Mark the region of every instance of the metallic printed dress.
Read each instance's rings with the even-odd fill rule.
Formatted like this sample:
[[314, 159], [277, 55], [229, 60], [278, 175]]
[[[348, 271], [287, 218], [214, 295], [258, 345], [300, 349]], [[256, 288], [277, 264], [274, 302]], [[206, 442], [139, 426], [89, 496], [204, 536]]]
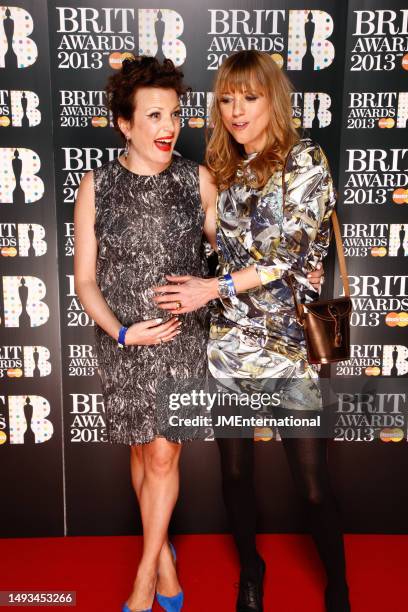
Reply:
[[[138, 175], [125, 168], [117, 159], [102, 166], [94, 171], [95, 198], [95, 234], [98, 241], [96, 281], [105, 299], [120, 322], [126, 326], [139, 321], [161, 317], [166, 318], [166, 313], [155, 306], [151, 287], [166, 283], [165, 274], [204, 276], [205, 266], [202, 237], [204, 218], [200, 195], [198, 164], [175, 155], [170, 166], [161, 173], [151, 176]], [[196, 312], [181, 315], [182, 322], [181, 333], [171, 341], [157, 345], [137, 345], [118, 348], [116, 341], [95, 324], [95, 338], [106, 416], [108, 440], [115, 443], [134, 444], [148, 443], [159, 435], [176, 442], [191, 437], [189, 432], [166, 427], [157, 408], [158, 387], [165, 381], [181, 381], [193, 378], [200, 379], [206, 375], [206, 346], [208, 338], [208, 321], [206, 308]]]
[[330, 236], [329, 218], [335, 205], [336, 198], [327, 160], [321, 148], [309, 139], [304, 139], [294, 146], [288, 160], [285, 176], [286, 199], [284, 207], [282, 199], [282, 170], [275, 171], [263, 189], [259, 190], [237, 183], [219, 194], [217, 205], [217, 239], [220, 274], [234, 272], [255, 264], [262, 285], [239, 294], [231, 299], [223, 299], [217, 311], [213, 312], [208, 350], [210, 372], [216, 379], [236, 379], [271, 380], [283, 378], [289, 381], [304, 379], [312, 384], [301, 389], [301, 396], [310, 390], [312, 396], [287, 403], [287, 407], [295, 409], [321, 409], [320, 393], [312, 387], [318, 376], [318, 368], [307, 363], [304, 335], [296, 320], [293, 296], [284, 275], [289, 272], [294, 275], [299, 301], [314, 301], [319, 297], [305, 277], [327, 253]]

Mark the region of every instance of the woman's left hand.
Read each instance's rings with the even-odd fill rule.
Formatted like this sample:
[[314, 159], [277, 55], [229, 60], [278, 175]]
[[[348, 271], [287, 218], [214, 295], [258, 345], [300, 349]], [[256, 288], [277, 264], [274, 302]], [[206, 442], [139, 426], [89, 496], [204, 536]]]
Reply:
[[217, 278], [210, 278], [208, 279], [186, 275], [187, 276], [181, 276], [165, 275], [170, 284], [152, 288], [157, 295], [153, 298], [158, 307], [174, 314], [182, 314], [194, 311], [204, 306], [210, 301], [218, 297], [218, 283]]

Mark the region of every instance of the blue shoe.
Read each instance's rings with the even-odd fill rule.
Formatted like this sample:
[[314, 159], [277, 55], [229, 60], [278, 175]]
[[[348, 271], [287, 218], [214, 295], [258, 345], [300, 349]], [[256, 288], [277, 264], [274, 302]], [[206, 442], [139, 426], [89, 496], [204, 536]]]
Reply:
[[[181, 592], [174, 597], [166, 597], [158, 594], [158, 601], [161, 606], [166, 610], [177, 612], [182, 609], [183, 601], [183, 593]], [[175, 548], [173, 544], [169, 541], [169, 546], [175, 563], [176, 561], [177, 557]], [[132, 612], [126, 604], [124, 604], [121, 612]], [[152, 608], [148, 609], [149, 610], [137, 611], [140, 612], [152, 612]], [[178, 599], [181, 595], [181, 601], [179, 604]], [[159, 600], [159, 596], [163, 602], [162, 604]], [[174, 606], [172, 607], [166, 608], [166, 604], [168, 606]], [[177, 602], [174, 601], [177, 599]]]
[[[176, 595], [171, 597], [167, 597], [156, 592], [156, 597], [157, 601], [162, 608], [167, 612], [180, 612], [183, 606], [184, 598], [183, 590]], [[170, 541], [169, 546], [171, 550], [174, 561], [175, 563], [177, 559], [176, 551], [174, 546]]]
[[183, 606], [184, 598], [183, 590], [176, 595], [171, 597], [167, 597], [160, 594], [156, 592], [156, 597], [157, 601], [162, 608], [167, 612], [180, 612]]

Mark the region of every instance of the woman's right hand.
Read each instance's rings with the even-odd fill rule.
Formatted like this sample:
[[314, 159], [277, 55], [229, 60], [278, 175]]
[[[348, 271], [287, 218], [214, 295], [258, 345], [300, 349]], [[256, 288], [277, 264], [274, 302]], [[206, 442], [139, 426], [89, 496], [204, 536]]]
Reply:
[[180, 328], [181, 324], [177, 317], [172, 317], [170, 320], [164, 323], [160, 323], [163, 319], [155, 319], [138, 322], [131, 325], [126, 333], [125, 340], [125, 345], [152, 345], [170, 341], [181, 332]]

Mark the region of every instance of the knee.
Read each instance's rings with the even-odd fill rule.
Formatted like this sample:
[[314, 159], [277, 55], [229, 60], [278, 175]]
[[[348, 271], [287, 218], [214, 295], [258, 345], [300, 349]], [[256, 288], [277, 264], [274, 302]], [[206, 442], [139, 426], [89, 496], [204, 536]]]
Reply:
[[162, 450], [151, 453], [147, 458], [145, 456], [145, 469], [147, 474], [156, 478], [162, 479], [167, 477], [177, 469], [177, 460], [178, 454]]

